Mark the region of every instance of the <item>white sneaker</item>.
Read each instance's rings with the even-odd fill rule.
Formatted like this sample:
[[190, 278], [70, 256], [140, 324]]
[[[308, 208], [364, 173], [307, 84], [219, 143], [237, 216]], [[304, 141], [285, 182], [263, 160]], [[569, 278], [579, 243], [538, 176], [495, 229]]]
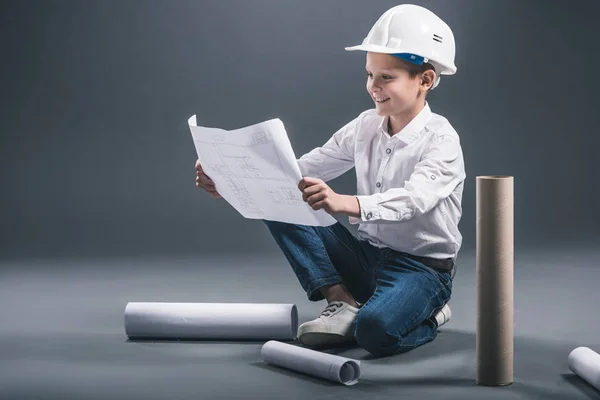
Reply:
[[331, 301], [318, 318], [301, 324], [298, 329], [298, 338], [300, 342], [309, 347], [317, 347], [354, 341], [354, 321], [359, 310], [359, 308], [354, 307], [343, 301]]
[[446, 303], [441, 310], [436, 313], [435, 318], [439, 329], [439, 327], [440, 327], [451, 320], [451, 310], [448, 304]]

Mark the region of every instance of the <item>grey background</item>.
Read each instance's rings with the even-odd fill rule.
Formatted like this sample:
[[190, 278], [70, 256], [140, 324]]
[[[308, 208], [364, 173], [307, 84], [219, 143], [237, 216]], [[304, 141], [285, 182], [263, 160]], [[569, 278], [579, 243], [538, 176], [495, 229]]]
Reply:
[[[185, 119], [197, 113], [200, 124], [233, 129], [277, 117], [283, 120], [297, 157], [325, 142], [337, 129], [373, 104], [365, 89], [365, 52], [346, 52], [343, 47], [360, 43], [378, 17], [396, 1], [127, 1], [1, 1], [0, 6], [0, 179], [0, 254], [3, 259], [170, 254], [202, 254], [228, 252], [275, 252], [279, 251], [262, 221], [244, 219], [222, 199], [217, 201], [195, 187], [195, 151]], [[596, 70], [600, 60], [597, 48], [597, 21], [599, 1], [497, 1], [455, 0], [451, 1], [415, 1], [443, 17], [455, 33], [457, 75], [445, 78], [428, 99], [434, 111], [447, 117], [461, 136], [467, 171], [460, 228], [464, 236], [463, 249], [475, 248], [475, 176], [491, 174], [515, 176], [515, 247], [589, 245], [600, 238], [595, 207], [597, 200], [597, 127], [599, 123]], [[355, 194], [354, 170], [330, 183], [339, 193]], [[345, 216], [337, 217], [354, 232]]]
[[[586, 346], [600, 353], [598, 239], [596, 150], [598, 143], [597, 17], [600, 13], [600, 1], [468, 0], [418, 1], [447, 20], [456, 35], [458, 74], [444, 79], [428, 99], [434, 111], [448, 117], [461, 136], [467, 171], [460, 228], [464, 236], [450, 302], [452, 317], [433, 342], [396, 357], [374, 358], [358, 346], [324, 351], [361, 360], [362, 372], [358, 385], [349, 388], [264, 364], [259, 357], [262, 341], [130, 342], [124, 333], [123, 310], [129, 301], [202, 302], [280, 302], [297, 304], [300, 324], [318, 316], [326, 302], [309, 302], [286, 259], [261, 221], [244, 219], [223, 200], [214, 199], [195, 187], [195, 149], [185, 120], [194, 113], [204, 125], [233, 129], [277, 117], [283, 119], [297, 156], [323, 144], [337, 129], [373, 104], [365, 90], [364, 53], [346, 53], [343, 47], [360, 43], [378, 17], [396, 3], [388, 1], [255, 1], [0, 1], [0, 399], [248, 399], [414, 398], [423, 399], [593, 399], [600, 393], [568, 370], [567, 356], [575, 347]], [[490, 174], [515, 176], [514, 337], [514, 384], [501, 389], [476, 386], [476, 329], [475, 176]], [[355, 176], [352, 171], [330, 183], [339, 193], [355, 193]], [[345, 216], [339, 220], [355, 232]]]

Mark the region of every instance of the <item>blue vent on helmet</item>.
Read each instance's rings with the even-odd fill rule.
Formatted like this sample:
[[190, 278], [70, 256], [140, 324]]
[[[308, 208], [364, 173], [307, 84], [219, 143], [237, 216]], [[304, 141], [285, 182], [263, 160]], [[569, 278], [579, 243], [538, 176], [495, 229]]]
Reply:
[[395, 53], [397, 54], [392, 54], [392, 55], [404, 60], [405, 60], [418, 65], [422, 65], [424, 61], [424, 57], [409, 53]]

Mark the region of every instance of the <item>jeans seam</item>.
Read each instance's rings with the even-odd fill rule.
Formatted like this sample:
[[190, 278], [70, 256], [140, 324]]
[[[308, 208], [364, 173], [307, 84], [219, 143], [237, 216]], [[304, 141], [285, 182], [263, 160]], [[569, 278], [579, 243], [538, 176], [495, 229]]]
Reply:
[[[427, 304], [426, 303], [426, 307], [429, 306], [433, 298], [437, 296], [445, 289], [447, 289], [446, 285], [440, 285], [442, 286], [434, 295], [430, 296], [430, 297]], [[436, 309], [434, 309], [430, 314], [429, 316], [424, 319], [426, 320], [432, 317], [436, 311]], [[416, 318], [417, 317], [413, 318], [416, 319]]]

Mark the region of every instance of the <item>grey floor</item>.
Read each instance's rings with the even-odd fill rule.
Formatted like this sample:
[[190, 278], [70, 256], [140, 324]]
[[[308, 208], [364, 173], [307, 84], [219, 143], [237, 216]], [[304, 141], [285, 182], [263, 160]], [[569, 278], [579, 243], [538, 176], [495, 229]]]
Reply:
[[408, 353], [377, 359], [358, 347], [331, 349], [325, 351], [362, 360], [362, 375], [357, 385], [348, 387], [268, 366], [260, 360], [259, 352], [263, 342], [221, 341], [199, 342], [131, 342], [125, 336], [123, 322], [124, 306], [130, 301], [234, 302], [275, 302], [296, 303], [301, 322], [316, 318], [325, 302], [309, 303], [283, 255], [244, 255], [191, 259], [162, 258], [144, 259], [45, 261], [4, 261], [0, 265], [0, 397], [4, 399], [254, 399], [303, 399], [356, 398], [397, 399], [402, 398], [487, 399], [583, 399], [600, 398], [600, 393], [571, 373], [567, 365], [567, 356], [574, 347], [587, 346], [600, 353], [600, 323], [597, 307], [600, 301], [600, 251], [574, 249], [570, 251], [537, 250], [515, 252], [515, 382], [512, 386], [491, 388], [476, 386], [475, 336], [476, 325], [475, 258], [473, 253], [461, 252], [451, 303], [454, 319], [441, 329], [436, 340]]

